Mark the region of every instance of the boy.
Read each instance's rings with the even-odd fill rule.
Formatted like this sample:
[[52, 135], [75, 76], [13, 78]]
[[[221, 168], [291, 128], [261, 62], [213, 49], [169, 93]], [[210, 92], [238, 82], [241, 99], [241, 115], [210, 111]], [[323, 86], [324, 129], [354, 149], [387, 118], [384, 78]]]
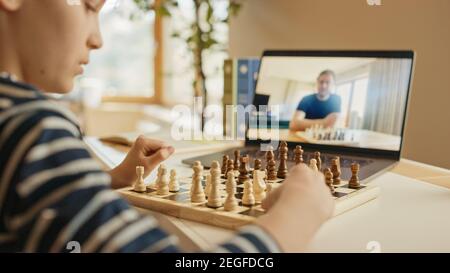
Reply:
[[[72, 114], [53, 103], [44, 93], [65, 93], [72, 89], [73, 77], [82, 73], [82, 65], [88, 63], [90, 50], [99, 49], [102, 45], [97, 16], [105, 0], [81, 0], [79, 5], [69, 5], [66, 0], [0, 0], [0, 252], [65, 252], [68, 241], [80, 242], [82, 252], [178, 252], [175, 238], [160, 229], [154, 218], [141, 216], [111, 189], [130, 185], [135, 178], [134, 170], [136, 165], [145, 166], [145, 176], [174, 152], [173, 148], [161, 142], [139, 137], [122, 163], [108, 173], [104, 173], [89, 155], [81, 139], [81, 132]], [[293, 168], [284, 185], [268, 196], [263, 205], [269, 211], [254, 224], [241, 229], [233, 239], [214, 250], [224, 252], [257, 252], [304, 251], [309, 240], [325, 220], [330, 217], [333, 207], [333, 201], [320, 173], [310, 171], [305, 165]]]

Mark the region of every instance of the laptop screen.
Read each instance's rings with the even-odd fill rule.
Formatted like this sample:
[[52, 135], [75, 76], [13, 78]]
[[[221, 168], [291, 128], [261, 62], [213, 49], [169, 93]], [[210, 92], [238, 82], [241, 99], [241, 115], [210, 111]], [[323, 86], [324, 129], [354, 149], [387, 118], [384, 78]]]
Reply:
[[[276, 120], [279, 127], [279, 139], [294, 142], [394, 151], [400, 151], [413, 63], [413, 53], [409, 51], [401, 52], [317, 52], [286, 52], [265, 52], [262, 58], [255, 93], [255, 101], [261, 101], [268, 104], [271, 120]], [[254, 128], [249, 128], [248, 135], [254, 134]]]

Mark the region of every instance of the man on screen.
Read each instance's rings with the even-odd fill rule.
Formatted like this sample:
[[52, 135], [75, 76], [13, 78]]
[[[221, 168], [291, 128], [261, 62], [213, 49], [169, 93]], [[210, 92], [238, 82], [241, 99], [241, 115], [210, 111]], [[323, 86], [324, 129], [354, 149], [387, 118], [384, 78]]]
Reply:
[[294, 115], [289, 125], [291, 130], [296, 131], [302, 131], [310, 127], [317, 125], [325, 127], [333, 127], [337, 120], [341, 111], [341, 98], [335, 94], [330, 94], [335, 83], [335, 73], [331, 70], [325, 70], [321, 72], [317, 78], [317, 92], [313, 94], [304, 97], [300, 102]]

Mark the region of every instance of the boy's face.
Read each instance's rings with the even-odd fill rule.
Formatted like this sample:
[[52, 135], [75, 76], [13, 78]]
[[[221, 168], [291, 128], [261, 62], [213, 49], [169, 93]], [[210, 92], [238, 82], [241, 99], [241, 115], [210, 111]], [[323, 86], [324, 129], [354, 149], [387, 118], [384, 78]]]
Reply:
[[[13, 29], [10, 36], [13, 42], [25, 81], [45, 91], [62, 93], [69, 92], [73, 87], [73, 78], [83, 72], [82, 66], [88, 63], [90, 50], [101, 48], [102, 42], [98, 20], [98, 13], [106, 0], [14, 0], [20, 3], [13, 11], [8, 11], [7, 16]], [[12, 0], [0, 0], [0, 2], [7, 2]]]

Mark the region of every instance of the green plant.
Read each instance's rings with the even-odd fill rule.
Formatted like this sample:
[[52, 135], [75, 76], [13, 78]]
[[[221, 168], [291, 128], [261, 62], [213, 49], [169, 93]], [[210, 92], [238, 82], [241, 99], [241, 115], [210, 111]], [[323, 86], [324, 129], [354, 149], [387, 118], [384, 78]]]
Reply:
[[[206, 97], [207, 93], [206, 82], [207, 77], [204, 70], [204, 53], [207, 51], [222, 50], [226, 50], [227, 46], [215, 39], [216, 31], [219, 24], [228, 24], [230, 17], [237, 15], [242, 5], [239, 0], [192, 0], [194, 5], [195, 19], [183, 28], [172, 33], [172, 37], [183, 40], [193, 57], [194, 79], [193, 84], [194, 96], [199, 97], [203, 97], [203, 104], [207, 105]], [[133, 0], [142, 11], [155, 11], [157, 15], [166, 16], [172, 16], [172, 11], [179, 9], [177, 0]], [[214, 12], [214, 1], [228, 1], [228, 11], [225, 18], [218, 18]]]

